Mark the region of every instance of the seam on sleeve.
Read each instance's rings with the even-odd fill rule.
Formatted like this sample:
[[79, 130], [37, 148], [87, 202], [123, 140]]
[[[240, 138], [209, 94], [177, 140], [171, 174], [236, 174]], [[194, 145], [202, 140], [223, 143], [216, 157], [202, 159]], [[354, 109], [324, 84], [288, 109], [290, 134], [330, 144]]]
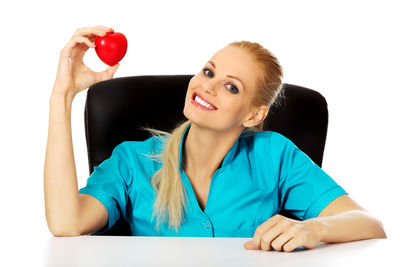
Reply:
[[313, 201], [313, 202], [306, 211], [303, 217], [303, 221], [308, 219], [317, 217], [322, 210], [330, 203], [335, 199], [340, 196], [346, 194], [348, 194], [343, 188], [338, 185], [334, 187], [325, 192]]
[[103, 229], [102, 233], [106, 230], [111, 228], [115, 223], [118, 220], [116, 212], [117, 207], [114, 201], [113, 199], [112, 201], [112, 196], [105, 192], [97, 189], [89, 188], [86, 187], [79, 190], [79, 194], [88, 194], [94, 197], [100, 201], [105, 207], [107, 210], [109, 216], [108, 217], [107, 229]]
[[[279, 168], [280, 170], [282, 162], [280, 162], [277, 165], [274, 161], [273, 153], [277, 151], [271, 151], [271, 156], [272, 168], [275, 173], [276, 180], [277, 184], [279, 201], [279, 209], [281, 210], [283, 207], [282, 195], [281, 178], [285, 175], [286, 175], [288, 167], [286, 164], [285, 169], [281, 169], [279, 175], [275, 172], [275, 168]], [[272, 136], [276, 135], [279, 138], [285, 137], [284, 136], [277, 132], [271, 132], [270, 147], [274, 147], [273, 140], [271, 139], [276, 139]], [[282, 154], [286, 152], [284, 151], [287, 150], [287, 144], [276, 138], [278, 140], [279, 145], [281, 145], [285, 146], [283, 150]], [[283, 156], [281, 155], [277, 155], [281, 158]], [[286, 141], [286, 139], [283, 140]]]
[[[128, 169], [128, 175], [131, 177], [124, 177], [122, 176], [120, 170], [119, 172], [119, 168], [117, 168], [118, 172], [119, 175], [117, 175], [120, 180], [122, 180], [123, 185], [126, 190], [127, 195], [129, 195], [130, 197], [132, 190], [135, 195], [136, 189], [136, 183], [135, 174], [133, 166], [134, 165], [136, 170], [138, 170], [136, 153], [137, 154], [136, 146], [133, 147], [133, 149], [125, 147], [129, 145], [127, 144], [133, 142], [131, 141], [125, 141], [121, 143], [116, 147], [121, 146], [121, 147], [117, 148], [122, 151], [119, 151], [120, 155], [120, 160], [124, 160], [124, 159], [128, 162], [124, 164], [126, 164]], [[113, 161], [114, 166], [119, 167], [115, 158], [114, 159], [114, 163]], [[135, 155], [135, 159], [133, 159], [131, 153], [128, 152], [131, 152]], [[128, 185], [127, 180], [129, 178], [131, 183], [129, 184]], [[121, 158], [121, 157], [121, 156], [125, 158]]]
[[[134, 158], [131, 158], [131, 155], [129, 155], [130, 159], [129, 169], [131, 170], [129, 172], [132, 180], [130, 185], [128, 187], [128, 193], [130, 197], [133, 192], [133, 195], [136, 195], [138, 183], [137, 184], [136, 171], [137, 173], [139, 169], [138, 166], [138, 162], [137, 151], [136, 146], [133, 150], [133, 152], [135, 156]], [[134, 166], [136, 168], [133, 168], [133, 164]]]
[[[117, 157], [119, 157], [120, 162], [122, 160], [121, 156], [123, 157], [125, 153], [122, 150], [122, 146], [124, 142], [121, 143], [115, 147], [114, 151], [115, 155], [111, 155], [113, 156], [113, 161], [114, 169], [117, 173], [116, 177], [119, 179], [127, 190], [125, 191], [129, 191], [127, 183], [124, 177], [123, 178], [120, 171], [120, 167], [117, 161]], [[120, 154], [119, 156], [117, 155]]]

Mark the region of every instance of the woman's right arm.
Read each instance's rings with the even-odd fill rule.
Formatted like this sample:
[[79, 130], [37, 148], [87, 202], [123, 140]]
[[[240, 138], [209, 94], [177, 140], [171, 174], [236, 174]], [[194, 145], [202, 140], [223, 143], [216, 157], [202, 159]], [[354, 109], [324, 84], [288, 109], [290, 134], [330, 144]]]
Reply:
[[82, 59], [87, 49], [95, 47], [93, 43], [96, 36], [104, 36], [113, 29], [100, 26], [78, 29], [61, 52], [56, 79], [49, 103], [49, 125], [44, 170], [44, 193], [46, 218], [49, 229], [54, 236], [74, 236], [94, 232], [102, 228], [108, 222], [108, 212], [102, 203], [90, 195], [79, 194], [73, 148], [71, 125], [71, 110], [73, 100], [76, 94], [95, 83], [112, 78], [119, 65], [113, 66], [102, 72], [94, 72], [85, 66]]

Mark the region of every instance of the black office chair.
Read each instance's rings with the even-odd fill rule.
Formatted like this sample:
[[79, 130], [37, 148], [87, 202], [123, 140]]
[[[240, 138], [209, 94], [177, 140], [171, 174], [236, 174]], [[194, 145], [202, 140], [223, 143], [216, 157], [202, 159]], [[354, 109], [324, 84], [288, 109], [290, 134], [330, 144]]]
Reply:
[[[129, 140], [141, 141], [151, 137], [149, 133], [138, 128], [142, 125], [170, 132], [179, 124], [187, 119], [183, 114], [184, 103], [188, 84], [193, 75], [148, 75], [116, 78], [98, 83], [88, 88], [85, 109], [85, 127], [90, 175], [95, 167], [111, 156], [113, 149], [122, 142]], [[328, 113], [326, 100], [321, 94], [313, 90], [290, 84], [285, 84], [277, 105], [273, 105], [264, 123], [264, 129], [279, 132], [291, 140], [317, 164], [321, 167], [327, 132], [328, 120]], [[100, 235], [131, 235], [129, 224], [122, 217], [113, 227]], [[296, 217], [285, 211], [280, 211], [282, 215], [295, 219]]]

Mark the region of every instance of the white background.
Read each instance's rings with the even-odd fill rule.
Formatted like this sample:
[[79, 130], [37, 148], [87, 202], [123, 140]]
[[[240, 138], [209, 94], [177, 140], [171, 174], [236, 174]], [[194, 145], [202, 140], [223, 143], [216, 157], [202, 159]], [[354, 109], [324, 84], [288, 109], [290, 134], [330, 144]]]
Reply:
[[[45, 221], [43, 187], [43, 172], [48, 129], [49, 100], [57, 68], [59, 53], [77, 28], [99, 25], [109, 26], [125, 34], [128, 40], [128, 50], [115, 77], [154, 74], [195, 74], [216, 51], [231, 41], [247, 40], [261, 43], [278, 57], [284, 70], [284, 82], [311, 88], [323, 94], [327, 99], [330, 117], [323, 167], [360, 205], [382, 220], [389, 238], [398, 237], [397, 220], [398, 202], [400, 132], [399, 128], [400, 100], [398, 77], [400, 68], [399, 9], [393, 1], [172, 1], [3, 1], [0, 5], [1, 96], [0, 100], [1, 136], [1, 243], [7, 244], [7, 249], [1, 252], [3, 259], [9, 263], [3, 266], [19, 265], [40, 266], [45, 246], [51, 236]], [[79, 187], [83, 187], [89, 175], [83, 116], [86, 90], [75, 97], [72, 112], [73, 140]], [[91, 48], [84, 59], [88, 66], [97, 71], [107, 68], [97, 57]]]

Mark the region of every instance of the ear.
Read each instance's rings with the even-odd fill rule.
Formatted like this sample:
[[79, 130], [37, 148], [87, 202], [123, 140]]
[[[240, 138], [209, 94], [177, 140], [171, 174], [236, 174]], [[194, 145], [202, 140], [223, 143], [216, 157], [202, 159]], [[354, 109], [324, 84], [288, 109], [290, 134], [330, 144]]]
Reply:
[[266, 117], [268, 114], [269, 110], [268, 106], [264, 105], [262, 105], [254, 110], [250, 113], [242, 124], [246, 127], [252, 127], [257, 125], [263, 121]]

